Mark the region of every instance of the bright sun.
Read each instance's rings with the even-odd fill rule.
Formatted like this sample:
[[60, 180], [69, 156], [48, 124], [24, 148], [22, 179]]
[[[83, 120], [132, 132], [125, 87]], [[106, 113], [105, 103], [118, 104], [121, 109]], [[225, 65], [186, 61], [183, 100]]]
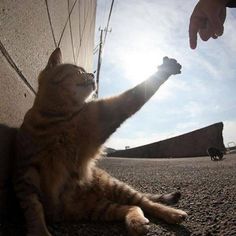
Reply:
[[157, 70], [157, 66], [163, 63], [162, 62], [163, 55], [160, 51], [160, 50], [154, 52], [153, 50], [151, 51], [145, 50], [144, 48], [141, 50], [134, 51], [130, 52], [127, 52], [125, 56], [122, 58], [124, 73], [125, 73], [125, 77], [130, 80], [135, 84], [144, 80], [151, 75]]

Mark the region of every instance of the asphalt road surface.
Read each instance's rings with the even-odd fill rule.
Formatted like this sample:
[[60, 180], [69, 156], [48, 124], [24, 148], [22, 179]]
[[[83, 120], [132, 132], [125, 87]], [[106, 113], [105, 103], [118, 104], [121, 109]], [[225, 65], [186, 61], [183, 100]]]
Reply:
[[[186, 221], [180, 225], [169, 225], [159, 220], [151, 219], [149, 236], [160, 235], [169, 235], [185, 236], [189, 235], [198, 236], [202, 235], [207, 236], [236, 236], [236, 153], [230, 155], [226, 155], [222, 161], [211, 161], [209, 157], [172, 159], [137, 159], [115, 158], [106, 158], [99, 163], [99, 166], [106, 170], [112, 175], [139, 190], [143, 192], [158, 193], [166, 193], [178, 190], [182, 192], [182, 197], [179, 203], [174, 206], [188, 212], [188, 217]], [[51, 233], [56, 236], [126, 236], [127, 234], [124, 223], [98, 223], [82, 222], [78, 224], [61, 225], [53, 225], [49, 227]], [[0, 236], [16, 236], [23, 235], [24, 229], [23, 225], [9, 224], [0, 226]]]

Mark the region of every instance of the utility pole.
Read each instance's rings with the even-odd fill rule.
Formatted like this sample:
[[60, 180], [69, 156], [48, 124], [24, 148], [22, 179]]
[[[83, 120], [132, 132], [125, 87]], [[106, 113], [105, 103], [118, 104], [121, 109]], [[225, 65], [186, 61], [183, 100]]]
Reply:
[[100, 69], [101, 68], [102, 56], [103, 40], [103, 32], [104, 30], [99, 28], [100, 32], [100, 37], [99, 48], [98, 61], [97, 66], [96, 77], [96, 81], [97, 87], [95, 95], [97, 99], [98, 98], [99, 86]]
[[96, 80], [97, 88], [95, 93], [95, 97], [98, 98], [99, 89], [99, 85], [100, 71], [102, 60], [103, 47], [105, 42], [105, 39], [103, 35], [105, 31], [105, 38], [107, 34], [107, 32], [111, 32], [111, 28], [109, 31], [107, 28], [103, 29], [99, 28], [100, 32], [100, 36], [99, 49], [98, 58], [96, 74]]
[[[96, 74], [96, 79], [97, 89], [95, 93], [95, 97], [98, 98], [99, 88], [99, 83], [100, 71], [102, 60], [103, 47], [104, 47], [108, 31], [109, 32], [111, 32], [111, 30], [108, 30], [109, 28], [110, 21], [113, 8], [114, 0], [112, 0], [108, 18], [106, 27], [103, 29], [99, 28], [100, 34], [99, 50], [98, 59]], [[103, 36], [103, 35], [105, 31], [105, 36]]]

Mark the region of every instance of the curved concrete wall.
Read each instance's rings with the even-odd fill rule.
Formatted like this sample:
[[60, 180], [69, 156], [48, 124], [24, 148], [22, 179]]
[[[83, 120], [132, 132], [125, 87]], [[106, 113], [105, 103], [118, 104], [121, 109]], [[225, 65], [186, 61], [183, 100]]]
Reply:
[[109, 154], [109, 156], [118, 157], [148, 158], [160, 158], [183, 157], [188, 157], [203, 156], [207, 155], [206, 151], [208, 147], [212, 147], [211, 146], [219, 148], [221, 150], [225, 150], [222, 133], [223, 129], [223, 124], [224, 123], [220, 122], [198, 130], [162, 141], [142, 146], [125, 150], [120, 150]]
[[32, 105], [37, 89], [37, 74], [43, 69], [47, 62], [49, 55], [58, 45], [62, 50], [64, 62], [76, 63], [84, 67], [87, 71], [92, 71], [96, 5], [96, 0], [40, 0], [34, 1], [30, 0], [18, 1], [0, 0], [0, 72], [0, 122], [12, 126], [19, 126], [25, 113]]

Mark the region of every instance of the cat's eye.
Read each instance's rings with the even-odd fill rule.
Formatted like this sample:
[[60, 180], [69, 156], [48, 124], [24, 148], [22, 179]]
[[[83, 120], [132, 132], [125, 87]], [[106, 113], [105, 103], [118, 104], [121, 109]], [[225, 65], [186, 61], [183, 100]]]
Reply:
[[79, 74], [82, 74], [80, 75], [86, 74], [86, 72], [81, 70], [78, 70]]

